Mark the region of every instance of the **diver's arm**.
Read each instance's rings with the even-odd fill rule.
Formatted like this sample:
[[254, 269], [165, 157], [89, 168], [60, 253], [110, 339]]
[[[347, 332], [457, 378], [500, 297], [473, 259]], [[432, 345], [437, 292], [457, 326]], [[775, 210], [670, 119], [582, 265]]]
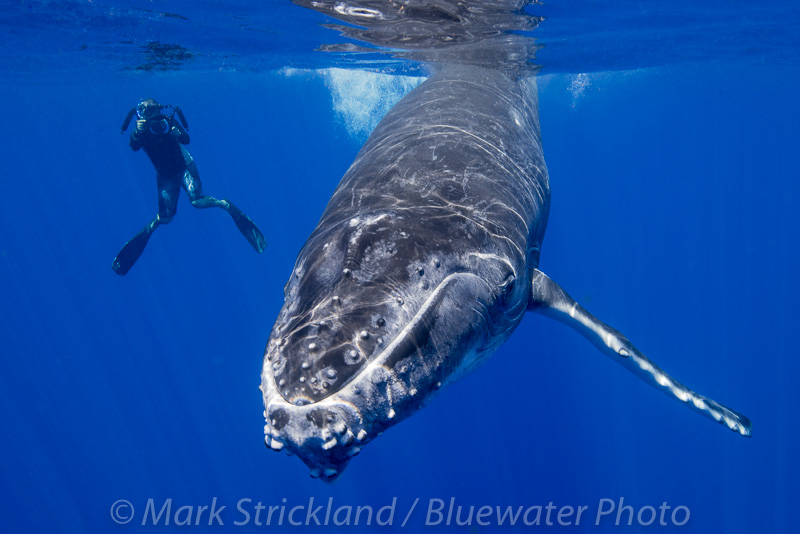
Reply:
[[144, 134], [144, 125], [146, 121], [141, 119], [136, 121], [136, 127], [132, 133], [131, 131], [129, 145], [133, 151], [138, 151], [142, 146], [142, 137]]
[[190, 140], [189, 134], [176, 122], [174, 122], [170, 132], [181, 144], [185, 145], [189, 144]]
[[142, 143], [139, 137], [140, 136], [137, 136], [136, 132], [132, 132], [130, 136], [129, 144], [130, 148], [134, 151], [138, 151], [142, 146]]

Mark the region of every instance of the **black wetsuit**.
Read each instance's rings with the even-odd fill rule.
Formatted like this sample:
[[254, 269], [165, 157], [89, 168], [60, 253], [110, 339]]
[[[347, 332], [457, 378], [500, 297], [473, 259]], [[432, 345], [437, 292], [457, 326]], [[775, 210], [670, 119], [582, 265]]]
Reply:
[[175, 120], [169, 120], [172, 124], [167, 133], [153, 133], [147, 123], [142, 130], [135, 130], [131, 133], [129, 144], [133, 151], [141, 149], [148, 155], [157, 172], [158, 203], [159, 209], [158, 214], [160, 223], [166, 223], [175, 215], [181, 186], [185, 189], [190, 201], [194, 204], [203, 198], [202, 187], [198, 170], [190, 154], [182, 145], [188, 145], [190, 141], [189, 135]]
[[189, 135], [177, 121], [159, 113], [152, 113], [147, 119], [137, 121], [137, 128], [131, 133], [129, 144], [134, 151], [144, 149], [157, 171], [158, 215], [124, 246], [112, 264], [112, 269], [120, 275], [126, 274], [140, 256], [144, 249], [150, 236], [159, 225], [169, 223], [175, 215], [181, 186], [185, 190], [193, 206], [199, 208], [220, 207], [230, 214], [240, 231], [257, 252], [262, 252], [266, 246], [264, 237], [249, 217], [227, 200], [221, 200], [203, 194], [198, 169], [188, 151], [183, 147], [189, 143]]

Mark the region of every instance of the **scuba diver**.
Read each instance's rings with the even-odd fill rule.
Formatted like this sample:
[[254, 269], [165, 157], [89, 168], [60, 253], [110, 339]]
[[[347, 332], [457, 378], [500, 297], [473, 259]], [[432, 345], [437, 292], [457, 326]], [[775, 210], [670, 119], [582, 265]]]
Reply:
[[[181, 186], [185, 190], [193, 206], [197, 208], [220, 207], [230, 214], [239, 230], [258, 253], [264, 252], [266, 242], [262, 234], [250, 218], [228, 200], [221, 200], [203, 194], [198, 170], [191, 156], [184, 146], [189, 143], [188, 124], [181, 110], [177, 107], [158, 104], [154, 99], [141, 100], [136, 107], [130, 110], [122, 126], [121, 134], [127, 130], [132, 118], [136, 115], [136, 126], [130, 137], [129, 145], [134, 152], [143, 148], [156, 169], [158, 196], [158, 214], [143, 229], [124, 245], [112, 263], [112, 268], [118, 275], [125, 275], [141, 255], [151, 235], [159, 225], [169, 223], [175, 214]], [[176, 114], [180, 121], [175, 120]]]

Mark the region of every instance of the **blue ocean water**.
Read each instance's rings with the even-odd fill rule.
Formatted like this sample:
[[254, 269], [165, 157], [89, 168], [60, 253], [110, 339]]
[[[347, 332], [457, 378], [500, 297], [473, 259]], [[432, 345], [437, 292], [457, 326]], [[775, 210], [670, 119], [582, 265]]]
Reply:
[[[58, 2], [6, 2], [0, 51], [5, 126], [0, 149], [3, 208], [0, 212], [0, 332], [3, 342], [0, 376], [0, 473], [3, 483], [0, 523], [4, 532], [227, 531], [328, 531], [329, 526], [256, 525], [255, 506], [306, 507], [295, 516], [305, 523], [310, 498], [317, 505], [395, 507], [392, 525], [345, 525], [340, 531], [595, 532], [793, 532], [799, 492], [798, 429], [792, 416], [800, 398], [794, 380], [800, 373], [794, 334], [800, 255], [797, 236], [800, 45], [792, 30], [800, 20], [797, 8], [783, 3], [701, 2], [684, 7], [631, 1], [608, 6], [589, 1], [529, 6], [528, 11], [546, 18], [532, 36], [541, 38], [540, 114], [553, 200], [540, 266], [597, 316], [625, 333], [640, 349], [687, 385], [750, 416], [754, 437], [745, 440], [678, 405], [605, 358], [574, 331], [543, 317], [529, 316], [486, 366], [443, 392], [432, 404], [371, 443], [334, 485], [311, 479], [301, 461], [265, 450], [259, 385], [262, 354], [297, 253], [390, 95], [394, 98], [414, 83], [328, 69], [357, 67], [358, 59], [312, 51], [341, 37], [320, 25], [329, 18], [286, 2]], [[257, 222], [270, 244], [257, 256], [221, 210], [194, 210], [183, 195], [174, 222], [157, 230], [137, 265], [122, 279], [109, 268], [118, 249], [156, 213], [155, 173], [145, 155], [131, 151], [118, 128], [132, 104], [150, 96], [183, 108], [191, 126], [191, 145], [207, 194], [231, 199]], [[492, 525], [445, 525], [451, 498], [466, 517], [469, 507], [587, 506], [580, 524]], [[599, 509], [623, 501], [638, 511], [668, 503], [667, 526], [627, 524], [628, 514], [596, 517]], [[174, 525], [179, 507], [225, 506], [211, 527], [207, 509], [192, 526]], [[159, 508], [171, 498], [171, 525], [143, 523], [149, 499]], [[418, 75], [425, 69], [387, 58], [384, 73]], [[112, 506], [122, 499], [133, 507], [116, 510], [131, 522], [115, 523]], [[445, 503], [442, 523], [426, 511]], [[155, 43], [182, 45], [154, 56]], [[373, 54], [364, 66], [381, 67]]]

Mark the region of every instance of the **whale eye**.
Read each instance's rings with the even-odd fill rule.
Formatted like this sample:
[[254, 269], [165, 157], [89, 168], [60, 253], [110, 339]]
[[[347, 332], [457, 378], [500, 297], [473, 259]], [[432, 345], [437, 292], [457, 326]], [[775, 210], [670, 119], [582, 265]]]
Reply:
[[505, 301], [509, 298], [512, 293], [513, 293], [516, 286], [516, 277], [511, 272], [499, 286], [500, 297]]

